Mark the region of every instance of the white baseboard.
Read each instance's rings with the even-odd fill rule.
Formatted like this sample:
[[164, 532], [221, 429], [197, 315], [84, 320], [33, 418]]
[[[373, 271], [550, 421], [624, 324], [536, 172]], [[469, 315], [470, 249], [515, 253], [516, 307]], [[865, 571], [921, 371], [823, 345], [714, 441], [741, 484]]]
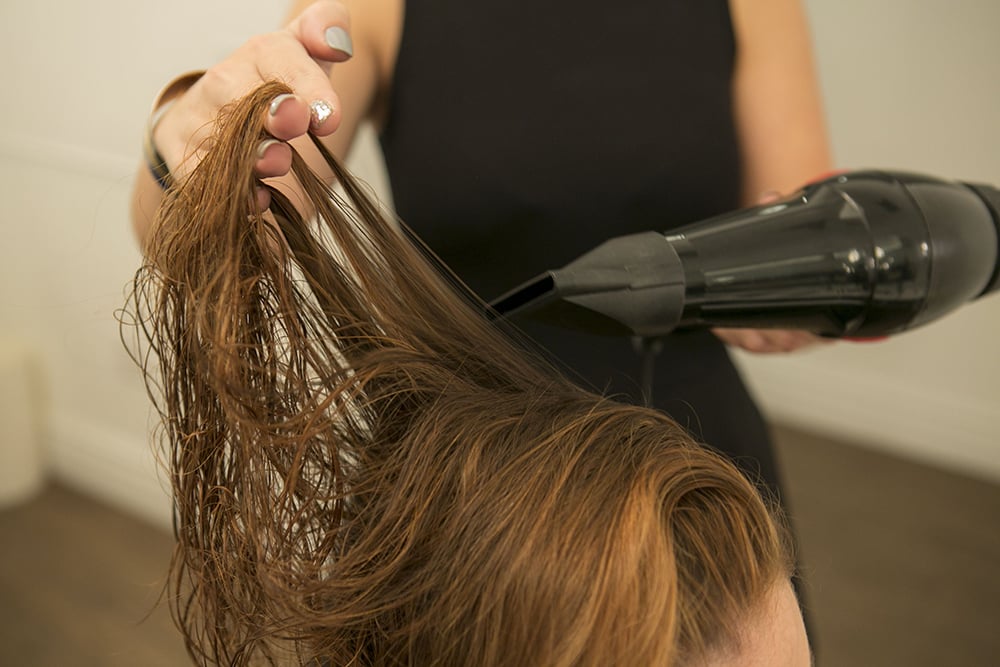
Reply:
[[167, 484], [154, 457], [151, 445], [141, 437], [129, 436], [77, 415], [64, 413], [52, 416], [46, 436], [49, 472], [62, 482], [117, 508], [167, 529], [171, 528], [171, 503]]
[[840, 439], [992, 482], [1000, 482], [1000, 406], [987, 404], [975, 398], [950, 395], [925, 384], [913, 386], [887, 376], [838, 370], [827, 360], [819, 361], [802, 358], [755, 357], [737, 353], [736, 359], [761, 406], [770, 419], [822, 433]]

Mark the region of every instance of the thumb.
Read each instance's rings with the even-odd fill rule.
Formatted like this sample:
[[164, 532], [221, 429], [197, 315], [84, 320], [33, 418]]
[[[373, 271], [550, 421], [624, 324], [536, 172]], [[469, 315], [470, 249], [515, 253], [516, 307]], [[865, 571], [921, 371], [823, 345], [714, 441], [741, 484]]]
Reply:
[[345, 6], [334, 0], [321, 0], [310, 5], [290, 22], [285, 28], [302, 44], [311, 57], [322, 63], [334, 63], [347, 61], [353, 54], [353, 45], [350, 33], [350, 16]]

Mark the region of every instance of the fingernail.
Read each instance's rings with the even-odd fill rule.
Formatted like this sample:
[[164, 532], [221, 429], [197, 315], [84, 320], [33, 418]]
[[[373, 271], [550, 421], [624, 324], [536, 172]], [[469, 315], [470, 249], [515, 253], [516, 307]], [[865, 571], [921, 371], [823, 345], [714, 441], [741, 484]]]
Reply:
[[270, 104], [269, 112], [272, 117], [277, 115], [279, 109], [282, 104], [286, 101], [294, 97], [294, 95], [290, 93], [278, 95]]
[[349, 56], [353, 56], [353, 47], [351, 38], [347, 31], [339, 27], [329, 27], [325, 33], [325, 41], [332, 49], [340, 51]]
[[315, 129], [320, 128], [325, 121], [333, 114], [333, 106], [324, 100], [316, 100], [310, 103], [311, 121], [311, 126]]
[[258, 146], [256, 154], [258, 159], [263, 159], [268, 149], [273, 145], [281, 143], [279, 140], [273, 139], [268, 139], [261, 142]]

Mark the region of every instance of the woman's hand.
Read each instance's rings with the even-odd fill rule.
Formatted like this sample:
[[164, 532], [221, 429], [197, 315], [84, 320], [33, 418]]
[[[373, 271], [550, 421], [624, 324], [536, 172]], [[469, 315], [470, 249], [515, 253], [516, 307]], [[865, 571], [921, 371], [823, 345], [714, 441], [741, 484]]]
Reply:
[[725, 328], [716, 328], [712, 330], [715, 335], [728, 345], [754, 353], [787, 353], [818, 344], [829, 344], [832, 340], [817, 336], [809, 332], [800, 330]]
[[[265, 127], [274, 138], [260, 142], [256, 173], [262, 178], [282, 176], [291, 168], [291, 148], [285, 143], [310, 131], [319, 137], [329, 135], [337, 129], [341, 119], [340, 102], [330, 83], [329, 72], [334, 63], [346, 61], [352, 54], [349, 14], [342, 4], [333, 0], [322, 0], [309, 6], [281, 30], [251, 38], [225, 60], [213, 66], [163, 113], [155, 129], [153, 141], [175, 180], [183, 179], [201, 159], [213, 130], [212, 125], [222, 107], [249, 92], [266, 80], [279, 80], [290, 86], [295, 94], [278, 96], [270, 107]], [[269, 204], [267, 192], [260, 190], [262, 209]]]

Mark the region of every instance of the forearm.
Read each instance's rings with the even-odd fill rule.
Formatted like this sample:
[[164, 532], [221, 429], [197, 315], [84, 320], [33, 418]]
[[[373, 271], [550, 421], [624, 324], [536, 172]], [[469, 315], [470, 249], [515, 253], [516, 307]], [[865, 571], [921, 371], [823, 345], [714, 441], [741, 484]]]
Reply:
[[137, 169], [133, 186], [130, 212], [133, 231], [140, 247], [144, 248], [158, 208], [163, 198], [163, 191], [152, 175], [147, 166], [143, 162]]
[[819, 86], [813, 58], [808, 22], [799, 0], [730, 0], [737, 40], [737, 58], [734, 85], [734, 102], [744, 170], [743, 199], [745, 205], [755, 205], [765, 193], [787, 193], [831, 168], [831, 159]]

